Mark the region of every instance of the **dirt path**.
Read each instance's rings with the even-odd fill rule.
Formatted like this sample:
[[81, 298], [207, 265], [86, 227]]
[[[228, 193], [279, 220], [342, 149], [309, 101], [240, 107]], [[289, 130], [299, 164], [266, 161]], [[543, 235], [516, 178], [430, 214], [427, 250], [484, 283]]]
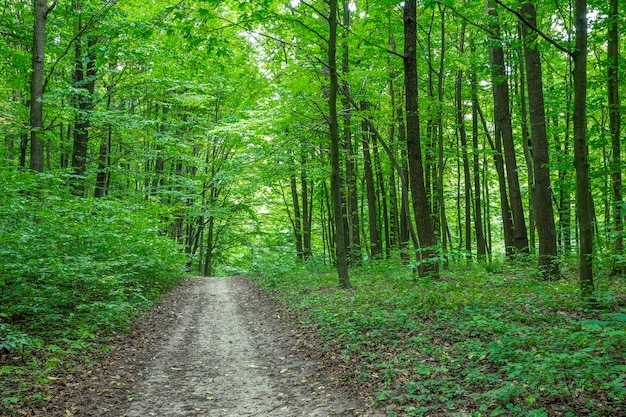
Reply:
[[74, 392], [79, 387], [83, 393], [79, 401], [56, 408], [69, 416], [145, 417], [150, 416], [203, 416], [208, 417], [265, 416], [289, 417], [304, 416], [383, 416], [365, 408], [363, 403], [336, 384], [330, 372], [314, 360], [306, 358], [298, 347], [301, 336], [298, 329], [279, 317], [274, 305], [252, 284], [244, 277], [224, 278], [193, 278], [164, 302], [143, 325], [133, 331], [133, 342], [112, 353], [101, 367], [74, 376], [67, 388]]

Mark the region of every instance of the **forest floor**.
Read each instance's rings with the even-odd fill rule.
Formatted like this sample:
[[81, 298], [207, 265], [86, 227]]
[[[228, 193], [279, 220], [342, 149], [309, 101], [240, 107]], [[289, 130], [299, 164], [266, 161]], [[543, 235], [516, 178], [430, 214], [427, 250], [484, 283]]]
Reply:
[[359, 391], [341, 376], [338, 369], [325, 363], [314, 338], [301, 329], [278, 304], [245, 277], [213, 278], [192, 277], [185, 280], [147, 314], [137, 321], [129, 333], [118, 337], [110, 351], [94, 362], [81, 364], [68, 374], [48, 384], [47, 399], [36, 404], [38, 409], [20, 409], [18, 415], [54, 416], [101, 416], [105, 417], [192, 416], [218, 417], [241, 416], [382, 416], [384, 412], [371, 409], [365, 400], [371, 393]]

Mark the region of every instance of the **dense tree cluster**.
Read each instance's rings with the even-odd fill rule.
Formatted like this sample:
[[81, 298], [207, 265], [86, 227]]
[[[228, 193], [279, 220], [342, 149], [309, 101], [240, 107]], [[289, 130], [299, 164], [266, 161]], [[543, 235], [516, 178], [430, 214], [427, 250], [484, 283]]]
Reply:
[[624, 273], [621, 112], [624, 24], [620, 0], [599, 3], [582, 0], [554, 5], [496, 0], [484, 2], [301, 0], [283, 1], [157, 1], [151, 2], [96, 0], [66, 2], [6, 0], [0, 12], [0, 106], [2, 173], [30, 170], [58, 178], [76, 198], [117, 200], [168, 207], [167, 234], [183, 246], [188, 266], [208, 275], [228, 265], [246, 268], [269, 251], [336, 264], [341, 286], [349, 287], [348, 269], [371, 258], [401, 257], [420, 275], [436, 276], [450, 262], [488, 262], [495, 256], [536, 257], [539, 274], [548, 279], [559, 277], [561, 259], [578, 252], [582, 296], [592, 297], [597, 267], [619, 274]]

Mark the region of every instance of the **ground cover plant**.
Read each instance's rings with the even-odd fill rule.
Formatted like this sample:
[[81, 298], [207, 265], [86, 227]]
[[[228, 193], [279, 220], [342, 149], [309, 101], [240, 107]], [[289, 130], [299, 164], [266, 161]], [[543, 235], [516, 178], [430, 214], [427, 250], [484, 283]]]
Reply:
[[362, 268], [352, 274], [355, 289], [338, 291], [335, 274], [322, 268], [303, 267], [284, 268], [263, 274], [260, 283], [293, 309], [304, 325], [312, 329], [327, 341], [327, 354], [349, 370], [343, 377], [353, 379], [357, 386], [373, 387], [375, 406], [388, 409], [390, 416], [461, 415], [484, 416], [623, 416], [626, 405], [626, 303], [623, 280], [603, 280], [597, 306], [592, 307], [579, 301], [576, 279], [570, 278], [548, 282], [535, 280], [530, 269], [519, 265], [490, 272], [481, 267], [445, 271], [440, 279], [416, 279], [407, 268], [386, 262]]
[[14, 403], [42, 400], [41, 386], [72, 365], [74, 361], [98, 354], [97, 349], [106, 349], [106, 337], [116, 331], [124, 330], [138, 313], [150, 307], [153, 301], [184, 274], [184, 259], [176, 242], [161, 234], [161, 218], [168, 213], [143, 201], [141, 205], [107, 200], [73, 198], [58, 177], [24, 172], [0, 173], [0, 242], [0, 390], [2, 394], [0, 410], [10, 410]]

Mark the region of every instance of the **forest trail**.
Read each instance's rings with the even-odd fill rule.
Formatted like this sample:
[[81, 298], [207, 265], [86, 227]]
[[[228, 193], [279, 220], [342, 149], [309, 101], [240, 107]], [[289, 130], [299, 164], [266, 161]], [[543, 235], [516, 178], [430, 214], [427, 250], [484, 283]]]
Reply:
[[340, 387], [319, 363], [306, 357], [298, 346], [302, 336], [299, 330], [280, 317], [275, 305], [245, 277], [211, 278], [189, 278], [187, 285], [175, 290], [152, 314], [144, 328], [135, 329], [130, 334], [137, 344], [123, 349], [109, 359], [109, 366], [102, 365], [104, 375], [89, 375], [85, 380], [76, 382], [85, 395], [80, 404], [73, 404], [66, 415], [85, 415], [138, 417], [199, 416], [211, 417], [262, 416], [380, 416], [367, 408]]

